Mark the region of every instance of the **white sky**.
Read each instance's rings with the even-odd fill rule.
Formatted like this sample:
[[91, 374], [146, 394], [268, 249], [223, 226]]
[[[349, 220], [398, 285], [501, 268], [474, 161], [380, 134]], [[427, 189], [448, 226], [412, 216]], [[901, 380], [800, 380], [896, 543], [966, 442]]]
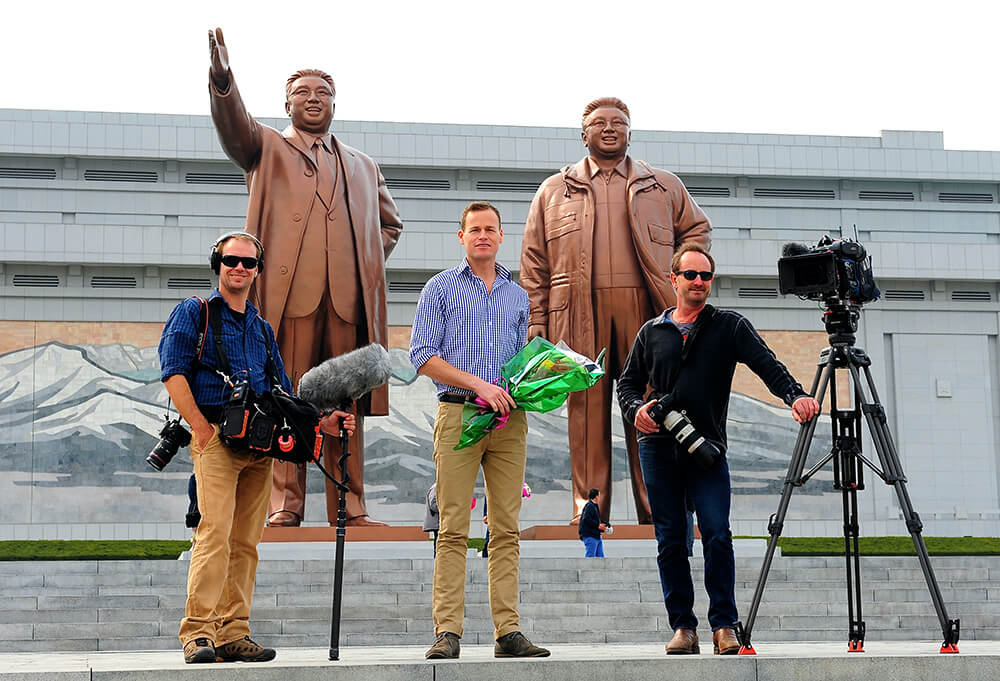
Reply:
[[[577, 126], [583, 105], [597, 96], [614, 95], [628, 102], [636, 129], [878, 136], [882, 129], [942, 130], [947, 149], [1000, 150], [998, 59], [1000, 1], [952, 1], [730, 2], [511, 0], [448, 2], [432, 0], [336, 0], [301, 6], [280, 0], [268, 4], [180, 0], [150, 2], [16, 0], [5, 4], [0, 52], [0, 108], [52, 109], [207, 114], [208, 27], [223, 27], [236, 80], [252, 114], [283, 117], [284, 81], [296, 68], [313, 67], [329, 71], [337, 82], [337, 118], [355, 120]], [[320, 22], [307, 18], [319, 6]]]

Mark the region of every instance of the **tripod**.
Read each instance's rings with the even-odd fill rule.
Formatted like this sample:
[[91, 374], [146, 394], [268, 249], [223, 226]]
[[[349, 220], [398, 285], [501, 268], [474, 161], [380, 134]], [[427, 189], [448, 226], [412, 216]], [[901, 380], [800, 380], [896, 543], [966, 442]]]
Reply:
[[[848, 652], [864, 652], [865, 625], [862, 609], [857, 492], [864, 488], [864, 466], [868, 467], [888, 485], [893, 486], [918, 558], [944, 637], [940, 653], [958, 653], [959, 621], [949, 619], [921, 532], [923, 525], [911, 502], [905, 485], [906, 479], [887, 424], [885, 408], [880, 403], [870, 369], [871, 361], [863, 349], [855, 347], [855, 334], [861, 307], [856, 305], [836, 305], [829, 308], [823, 317], [831, 346], [821, 352], [811, 392], [821, 404], [829, 387], [833, 445], [830, 452], [807, 472], [803, 472], [819, 415], [801, 425], [776, 513], [771, 516], [768, 526], [770, 537], [745, 627], [739, 622], [734, 627], [741, 644], [740, 654], [756, 654], [751, 641], [752, 631], [777, 543], [794, 489], [803, 485], [828, 463], [833, 462], [834, 488], [842, 493], [845, 558], [849, 627]], [[851, 409], [838, 409], [835, 369], [847, 369], [854, 398]], [[880, 465], [865, 457], [861, 447], [861, 429], [862, 417], [867, 424]]]

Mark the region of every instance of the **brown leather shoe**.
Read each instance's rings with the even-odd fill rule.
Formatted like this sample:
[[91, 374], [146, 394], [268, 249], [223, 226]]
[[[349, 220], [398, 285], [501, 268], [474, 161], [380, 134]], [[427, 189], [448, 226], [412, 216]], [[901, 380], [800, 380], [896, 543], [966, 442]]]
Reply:
[[374, 519], [367, 515], [360, 515], [346, 520], [346, 526], [351, 527], [384, 527], [389, 526], [385, 523]]
[[301, 519], [298, 515], [291, 511], [281, 510], [270, 515], [267, 520], [267, 525], [271, 527], [298, 527], [301, 523]]
[[547, 657], [551, 654], [549, 650], [532, 644], [520, 631], [514, 631], [497, 639], [495, 643], [494, 656], [497, 658], [520, 657]]
[[443, 632], [437, 636], [435, 643], [425, 652], [425, 659], [457, 659], [460, 654], [460, 638], [457, 634], [450, 632]]
[[696, 630], [690, 629], [680, 628], [675, 631], [670, 642], [665, 647], [667, 655], [684, 654], [700, 654], [698, 635]]
[[719, 655], [736, 655], [741, 647], [733, 628], [724, 627], [713, 632], [713, 653]]

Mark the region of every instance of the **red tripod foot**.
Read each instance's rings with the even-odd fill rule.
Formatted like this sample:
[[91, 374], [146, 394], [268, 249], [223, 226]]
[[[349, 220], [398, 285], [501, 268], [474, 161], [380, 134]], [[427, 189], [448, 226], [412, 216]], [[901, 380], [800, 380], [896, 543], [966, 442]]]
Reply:
[[959, 652], [958, 645], [955, 643], [943, 643], [940, 650], [940, 654], [958, 654]]
[[863, 641], [857, 640], [853, 640], [848, 642], [848, 653], [864, 653]]
[[742, 645], [738, 652], [738, 655], [756, 655], [756, 651], [753, 646], [748, 644], [749, 645]]

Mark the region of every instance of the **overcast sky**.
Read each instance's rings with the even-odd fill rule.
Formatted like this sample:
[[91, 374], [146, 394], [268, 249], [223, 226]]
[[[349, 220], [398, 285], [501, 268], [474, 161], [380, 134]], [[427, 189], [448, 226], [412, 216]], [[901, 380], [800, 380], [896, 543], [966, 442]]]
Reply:
[[1000, 1], [894, 2], [880, 0], [827, 2], [688, 2], [504, 0], [489, 2], [358, 0], [302, 4], [272, 0], [268, 4], [178, 0], [157, 3], [20, 0], [6, 5], [0, 51], [0, 108], [207, 114], [208, 27], [223, 27], [235, 77], [250, 111], [257, 116], [284, 116], [284, 80], [296, 68], [313, 67], [330, 71], [337, 83], [337, 118], [353, 120], [576, 126], [585, 102], [602, 95], [620, 96], [631, 108], [634, 129], [878, 136], [882, 129], [943, 130], [946, 149], [1000, 150], [998, 59]]

